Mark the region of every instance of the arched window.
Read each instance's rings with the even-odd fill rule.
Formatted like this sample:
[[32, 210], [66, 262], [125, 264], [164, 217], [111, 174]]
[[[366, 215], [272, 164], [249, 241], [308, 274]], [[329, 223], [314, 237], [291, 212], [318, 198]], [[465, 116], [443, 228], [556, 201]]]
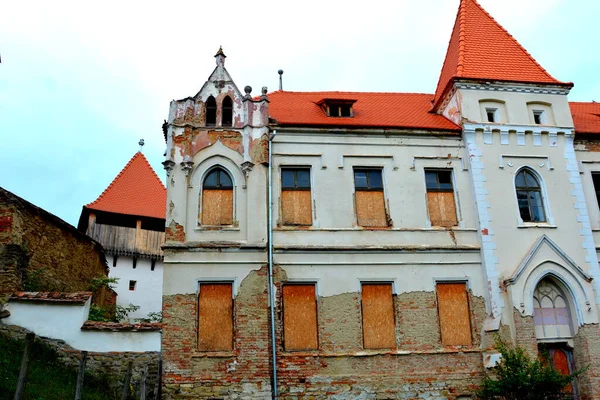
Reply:
[[217, 109], [215, 97], [211, 96], [206, 100], [205, 107], [206, 105], [206, 125], [208, 126], [212, 126], [216, 125], [216, 117]]
[[233, 118], [233, 106], [231, 98], [227, 96], [223, 99], [222, 106], [222, 126], [226, 127], [230, 127], [232, 126]]
[[210, 171], [204, 180], [202, 188], [202, 203], [201, 224], [214, 226], [229, 225], [233, 224], [233, 186], [231, 176], [222, 168], [218, 167]]
[[573, 336], [572, 323], [571, 315], [566, 295], [556, 283], [550, 278], [543, 278], [534, 291], [534, 320], [536, 336], [539, 339], [569, 338]]
[[546, 218], [542, 196], [542, 189], [537, 177], [528, 169], [522, 169], [517, 175], [515, 179], [516, 192], [521, 219], [525, 222], [545, 222]]

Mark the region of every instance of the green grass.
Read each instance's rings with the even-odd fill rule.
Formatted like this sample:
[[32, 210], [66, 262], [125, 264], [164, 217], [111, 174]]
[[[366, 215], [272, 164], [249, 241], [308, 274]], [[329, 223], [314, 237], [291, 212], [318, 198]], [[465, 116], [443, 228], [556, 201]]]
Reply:
[[[77, 371], [62, 364], [53, 350], [36, 341], [32, 349], [31, 359], [24, 398], [28, 400], [69, 400], [74, 399], [77, 376]], [[21, 340], [14, 340], [0, 334], [0, 400], [12, 400], [15, 392], [25, 343]], [[96, 376], [86, 373], [84, 383], [82, 400], [102, 400], [117, 399], [116, 394], [110, 392], [109, 378], [102, 376]]]

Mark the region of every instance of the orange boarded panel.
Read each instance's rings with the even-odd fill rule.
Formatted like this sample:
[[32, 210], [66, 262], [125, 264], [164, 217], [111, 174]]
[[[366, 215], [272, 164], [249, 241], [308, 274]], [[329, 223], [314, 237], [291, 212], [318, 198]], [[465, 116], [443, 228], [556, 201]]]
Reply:
[[200, 284], [199, 303], [198, 349], [201, 351], [225, 351], [232, 350], [233, 337], [232, 292], [232, 284], [228, 283], [217, 283], [213, 284]]
[[285, 225], [312, 225], [311, 191], [307, 190], [282, 190], [282, 223]]
[[283, 306], [284, 338], [285, 350], [316, 350], [318, 347], [317, 334], [317, 321], [316, 304], [315, 285], [283, 285]]
[[212, 189], [208, 189], [203, 191], [202, 202], [202, 218], [201, 216], [202, 225], [231, 225], [233, 222], [233, 189], [227, 189], [218, 190]]
[[429, 216], [432, 226], [451, 227], [458, 224], [454, 196], [454, 192], [428, 192], [427, 195], [428, 200]]
[[470, 315], [467, 296], [466, 287], [465, 283], [437, 283], [437, 294], [439, 318], [442, 341], [443, 345], [471, 345], [471, 334]]
[[358, 222], [358, 225], [364, 227], [384, 227], [388, 226], [387, 215], [386, 215], [384, 195], [383, 191], [360, 191], [356, 190], [356, 206]]
[[[568, 358], [567, 354], [561, 349], [555, 349], [553, 356], [553, 364], [555, 369], [563, 375], [568, 375], [571, 373], [570, 370]], [[573, 393], [573, 388], [571, 384], [569, 384], [562, 391], [566, 393]]]
[[394, 314], [391, 284], [362, 284], [362, 309], [364, 348], [376, 349], [385, 348], [395, 348], [395, 329]]

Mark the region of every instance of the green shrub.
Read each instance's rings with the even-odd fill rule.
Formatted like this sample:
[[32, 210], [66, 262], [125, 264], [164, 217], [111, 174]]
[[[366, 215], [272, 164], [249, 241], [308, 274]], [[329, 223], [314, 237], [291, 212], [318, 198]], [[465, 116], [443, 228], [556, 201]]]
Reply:
[[565, 388], [573, 381], [575, 377], [581, 374], [585, 369], [577, 371], [569, 375], [563, 375], [548, 363], [531, 358], [522, 347], [513, 347], [506, 344], [497, 338], [496, 347], [502, 356], [500, 363], [492, 370], [493, 376], [486, 375], [481, 389], [477, 394], [479, 399], [492, 400], [512, 400], [516, 399], [529, 400], [550, 400], [569, 399], [573, 398], [572, 394], [564, 392]]

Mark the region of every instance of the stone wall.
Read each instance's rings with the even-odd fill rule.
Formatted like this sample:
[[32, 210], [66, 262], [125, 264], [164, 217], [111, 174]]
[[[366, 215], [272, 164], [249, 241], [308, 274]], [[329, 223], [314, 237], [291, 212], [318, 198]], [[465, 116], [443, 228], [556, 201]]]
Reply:
[[57, 217], [5, 190], [0, 188], [0, 293], [14, 292], [26, 289], [32, 291], [88, 291], [91, 280], [96, 277], [107, 276], [108, 270], [102, 247], [87, 236], [77, 231], [74, 227]]
[[[132, 352], [111, 352], [107, 353], [93, 352], [88, 352], [86, 363], [86, 371], [96, 375], [104, 375], [110, 381], [112, 392], [120, 395], [128, 364], [132, 361], [132, 374], [130, 383], [135, 393], [135, 398], [139, 398], [140, 380], [144, 367], [148, 365], [148, 375], [146, 387], [146, 399], [152, 400], [157, 399], [155, 391], [160, 383], [160, 375], [159, 370], [161, 357], [159, 352], [146, 352], [142, 353]], [[56, 352], [61, 362], [73, 368], [74, 372], [78, 370], [81, 355], [80, 351], [72, 348], [63, 341], [36, 336], [36, 340], [44, 345], [49, 347]], [[4, 340], [4, 338], [23, 339], [29, 331], [17, 326], [0, 323], [0, 340]]]
[[[450, 348], [441, 346], [435, 293], [425, 292], [404, 293], [394, 296], [397, 349], [365, 350], [362, 344], [360, 293], [346, 293], [317, 299], [318, 315], [319, 349], [314, 351], [285, 351], [283, 347], [283, 334], [281, 322], [281, 282], [286, 280], [286, 272], [278, 268], [275, 271], [275, 284], [277, 288], [276, 323], [278, 389], [282, 398], [330, 399], [440, 398], [451, 399], [472, 394], [480, 383], [483, 375], [482, 355], [479, 346], [485, 307], [483, 299], [469, 294], [472, 326], [473, 346]], [[250, 273], [242, 281], [234, 301], [234, 349], [229, 352], [197, 352], [197, 294], [168, 295], [163, 298], [163, 347], [164, 367], [163, 383], [165, 399], [201, 398], [240, 398], [271, 399], [270, 330], [267, 285], [267, 268], [263, 267]]]
[[579, 327], [578, 332], [573, 341], [574, 346], [573, 355], [574, 355], [575, 369], [588, 368], [578, 379], [577, 384], [582, 400], [595, 399], [600, 398], [600, 325], [596, 324], [589, 324]]

